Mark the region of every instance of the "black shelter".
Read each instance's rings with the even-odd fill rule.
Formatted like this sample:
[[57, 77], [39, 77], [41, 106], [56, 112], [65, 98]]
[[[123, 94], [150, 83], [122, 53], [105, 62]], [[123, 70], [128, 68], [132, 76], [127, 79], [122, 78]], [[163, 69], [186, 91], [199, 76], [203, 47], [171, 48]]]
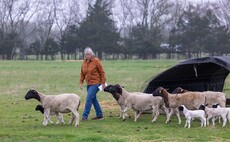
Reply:
[[171, 68], [150, 79], [147, 83], [147, 85], [144, 90], [145, 93], [152, 93], [157, 87], [161, 86], [168, 89], [169, 92], [172, 92], [175, 88], [180, 87], [187, 90], [194, 91], [223, 91], [225, 80], [229, 73], [230, 69], [230, 56], [214, 56], [210, 57], [207, 57], [191, 59], [184, 61], [183, 61]]

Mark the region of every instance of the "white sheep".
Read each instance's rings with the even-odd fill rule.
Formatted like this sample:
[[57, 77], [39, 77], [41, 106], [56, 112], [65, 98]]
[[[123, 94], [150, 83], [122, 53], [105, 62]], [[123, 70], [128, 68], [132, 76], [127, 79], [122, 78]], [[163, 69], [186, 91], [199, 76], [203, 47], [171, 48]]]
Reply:
[[227, 110], [228, 111], [227, 118], [229, 122], [230, 125], [230, 107], [225, 108], [227, 107], [222, 107], [218, 104], [215, 104], [211, 107], [214, 108], [222, 108]]
[[187, 128], [186, 127], [190, 128], [191, 123], [191, 119], [197, 118], [200, 119], [201, 123], [201, 127], [206, 127], [206, 119], [205, 112], [202, 110], [189, 110], [183, 105], [182, 104], [179, 108], [180, 111], [183, 111], [184, 115], [186, 119], [185, 126], [183, 127]]
[[51, 95], [45, 95], [41, 93], [36, 90], [32, 89], [33, 90], [30, 90], [26, 93], [25, 98], [26, 100], [34, 98], [35, 99], [39, 101], [44, 108], [44, 120], [43, 125], [47, 127], [48, 121], [50, 118], [50, 112], [61, 113], [67, 113], [72, 112], [72, 116], [70, 120], [70, 124], [72, 124], [76, 116], [76, 121], [75, 126], [76, 128], [79, 124], [79, 115], [78, 111], [80, 104], [80, 98], [78, 95], [74, 94], [69, 94]]
[[[165, 111], [167, 120], [166, 121], [167, 124], [169, 120], [168, 117], [168, 110], [165, 106], [165, 105], [164, 101], [162, 97], [155, 97], [151, 94], [149, 94], [138, 92], [132, 92], [132, 93], [127, 91], [118, 84], [117, 85], [114, 85], [110, 88], [110, 92], [113, 93], [117, 93], [123, 96], [125, 100], [125, 108], [123, 112], [126, 113], [128, 110], [133, 109], [135, 113], [134, 118], [135, 116], [134, 121], [138, 121], [137, 120], [141, 114], [145, 111], [150, 111], [151, 109], [153, 113], [153, 117], [152, 122], [155, 122], [157, 119], [159, 115], [159, 108], [163, 109]], [[125, 120], [125, 116], [123, 114], [123, 120]]]
[[[63, 117], [61, 113], [54, 112], [50, 112], [50, 115], [55, 115], [57, 119], [56, 125], [57, 123], [58, 125], [61, 121], [63, 125], [64, 124], [65, 124]], [[43, 109], [42, 105], [37, 105], [35, 109], [36, 111], [40, 111], [44, 116], [44, 107]], [[48, 120], [52, 125], [53, 123], [49, 118]], [[43, 121], [43, 125], [45, 122], [45, 118]]]
[[204, 110], [206, 112], [207, 118], [207, 125], [209, 125], [209, 121], [212, 117], [212, 123], [214, 127], [215, 125], [215, 118], [219, 116], [221, 116], [222, 120], [223, 118], [223, 123], [222, 127], [225, 127], [227, 120], [227, 118], [226, 118], [228, 114], [228, 110], [221, 108], [210, 108], [204, 105], [201, 105], [199, 109]]
[[205, 97], [201, 93], [189, 92], [178, 94], [172, 94], [168, 92], [162, 87], [158, 87], [153, 93], [154, 96], [159, 96], [159, 95], [163, 97], [166, 104], [170, 109], [169, 118], [169, 120], [174, 112], [175, 112], [178, 118], [179, 124], [181, 124], [181, 120], [178, 108], [181, 104], [182, 105], [186, 106], [187, 109], [194, 110], [199, 108], [199, 106], [205, 103]]
[[126, 118], [127, 117], [128, 117], [130, 116], [126, 113], [123, 114], [125, 107], [125, 100], [124, 96], [121, 95], [117, 93], [114, 93], [110, 92], [110, 88], [114, 85], [109, 85], [105, 87], [104, 90], [106, 92], [107, 92], [111, 93], [113, 97], [117, 102], [117, 103], [120, 107], [120, 113], [119, 118], [122, 118], [124, 114]]

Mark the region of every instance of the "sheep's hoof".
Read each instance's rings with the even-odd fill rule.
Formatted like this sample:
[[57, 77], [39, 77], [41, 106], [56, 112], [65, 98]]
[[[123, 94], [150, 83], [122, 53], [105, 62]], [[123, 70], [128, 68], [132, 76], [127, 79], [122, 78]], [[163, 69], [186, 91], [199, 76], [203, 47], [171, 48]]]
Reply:
[[124, 122], [126, 119], [123, 119]]

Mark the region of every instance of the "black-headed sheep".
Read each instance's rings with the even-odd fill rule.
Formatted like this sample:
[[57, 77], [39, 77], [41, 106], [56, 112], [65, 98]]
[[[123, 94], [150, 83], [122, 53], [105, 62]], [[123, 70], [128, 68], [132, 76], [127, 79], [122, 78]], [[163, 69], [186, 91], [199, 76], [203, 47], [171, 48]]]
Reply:
[[125, 100], [124, 96], [121, 95], [117, 93], [114, 93], [110, 92], [110, 88], [114, 85], [109, 85], [105, 87], [104, 90], [106, 92], [111, 93], [113, 97], [117, 102], [117, 103], [120, 107], [120, 114], [119, 118], [120, 118], [124, 117], [122, 116], [125, 115], [125, 117], [129, 117], [129, 115], [127, 113], [123, 114], [123, 112], [125, 108]]
[[186, 127], [190, 128], [191, 122], [192, 119], [196, 118], [200, 119], [201, 123], [201, 127], [206, 127], [206, 118], [204, 110], [189, 110], [183, 105], [182, 104], [179, 108], [180, 111], [183, 111], [184, 115], [186, 119], [185, 126], [183, 127], [187, 128]]
[[70, 120], [70, 123], [71, 125], [76, 117], [76, 121], [75, 126], [76, 128], [79, 124], [79, 115], [78, 111], [80, 104], [80, 98], [78, 95], [71, 93], [73, 94], [69, 94], [51, 95], [45, 95], [41, 93], [36, 90], [32, 89], [33, 90], [30, 90], [26, 93], [25, 98], [26, 100], [30, 99], [34, 99], [33, 98], [39, 101], [44, 108], [44, 120], [43, 125], [47, 127], [48, 121], [50, 118], [50, 112], [61, 113], [67, 113], [72, 112], [72, 116]]
[[215, 125], [215, 121], [216, 117], [221, 116], [222, 120], [223, 120], [223, 124], [222, 127], [225, 127], [227, 121], [227, 117], [229, 114], [228, 115], [228, 110], [223, 108], [210, 108], [204, 105], [201, 105], [199, 109], [202, 110], [204, 110], [206, 112], [207, 118], [207, 125], [209, 125], [209, 121], [212, 117], [212, 123], [214, 127]]
[[[63, 125], [64, 124], [65, 124], [63, 117], [61, 113], [54, 112], [50, 112], [50, 115], [55, 115], [57, 119], [56, 125], [57, 123], [58, 125], [61, 121]], [[43, 109], [42, 105], [37, 105], [35, 109], [36, 111], [40, 111], [44, 116], [44, 107]], [[48, 121], [52, 124], [54, 123], [49, 119]], [[43, 123], [45, 123], [45, 120], [43, 120]]]
[[[163, 109], [165, 111], [166, 115], [167, 118], [166, 123], [169, 121], [168, 116], [168, 110], [165, 106], [165, 104], [163, 98], [158, 96], [159, 97], [155, 97], [151, 94], [149, 94], [138, 92], [129, 92], [127, 91], [118, 84], [117, 85], [113, 85], [110, 89], [110, 93], [117, 93], [123, 96], [125, 100], [125, 108], [123, 112], [126, 113], [128, 110], [133, 109], [135, 113], [134, 118], [135, 116], [134, 121], [137, 121], [138, 117], [145, 111], [150, 111], [151, 109], [153, 113], [153, 117], [152, 122], [155, 122], [158, 117], [159, 113], [159, 108]], [[125, 116], [123, 114], [123, 120], [125, 120]]]

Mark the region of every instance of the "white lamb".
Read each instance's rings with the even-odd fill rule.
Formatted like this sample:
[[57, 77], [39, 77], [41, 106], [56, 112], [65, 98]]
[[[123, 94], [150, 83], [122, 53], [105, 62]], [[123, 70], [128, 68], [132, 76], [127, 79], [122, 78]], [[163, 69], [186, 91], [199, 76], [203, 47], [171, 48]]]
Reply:
[[[128, 92], [118, 84], [117, 85], [113, 85], [110, 89], [110, 92], [115, 93], [117, 93], [121, 95], [125, 98], [125, 108], [123, 112], [126, 113], [128, 110], [133, 109], [135, 113], [134, 117], [135, 117], [134, 121], [138, 121], [137, 120], [141, 114], [145, 111], [150, 111], [151, 109], [153, 113], [153, 117], [152, 122], [155, 122], [157, 119], [159, 115], [159, 108], [163, 109], [165, 111], [166, 115], [167, 118], [166, 123], [169, 121], [168, 116], [169, 113], [167, 107], [166, 109], [164, 101], [162, 97], [155, 97], [151, 94], [149, 94], [138, 92], [134, 92], [132, 93]], [[123, 114], [123, 120], [125, 120], [125, 116]]]
[[211, 107], [214, 108], [219, 108], [226, 109], [228, 111], [227, 118], [229, 122], [230, 125], [230, 108], [229, 107], [225, 108], [227, 107], [221, 107], [220, 104], [215, 104]]
[[78, 95], [74, 94], [69, 94], [51, 95], [45, 95], [33, 89], [31, 90], [30, 90], [26, 93], [25, 98], [26, 100], [34, 98], [40, 102], [44, 108], [44, 120], [43, 125], [47, 127], [48, 121], [50, 118], [50, 112], [61, 113], [67, 113], [72, 112], [72, 116], [70, 120], [70, 124], [72, 124], [76, 116], [76, 121], [75, 126], [76, 128], [79, 124], [79, 115], [78, 111], [80, 104], [80, 98]]
[[191, 119], [197, 118], [200, 119], [201, 123], [201, 127], [206, 127], [206, 121], [205, 112], [202, 110], [189, 110], [183, 105], [182, 104], [179, 108], [180, 111], [183, 111], [184, 114], [186, 119], [185, 126], [184, 126], [186, 129], [187, 125], [189, 129], [191, 124]]
[[[58, 125], [61, 121], [63, 125], [64, 124], [65, 124], [63, 117], [61, 113], [54, 112], [50, 112], [50, 115], [55, 115], [57, 119], [56, 125], [57, 123]], [[35, 109], [36, 111], [40, 111], [44, 116], [44, 107], [43, 109], [42, 105], [37, 105]], [[48, 120], [52, 125], [53, 123], [49, 118]], [[46, 120], [43, 120], [43, 124], [45, 121]]]
[[228, 111], [226, 109], [220, 108], [210, 108], [204, 105], [201, 105], [199, 109], [204, 110], [206, 112], [207, 118], [207, 125], [209, 125], [209, 121], [212, 117], [212, 123], [214, 127], [215, 125], [215, 118], [219, 116], [221, 116], [222, 120], [223, 118], [223, 123], [222, 127], [225, 127], [227, 120]]

